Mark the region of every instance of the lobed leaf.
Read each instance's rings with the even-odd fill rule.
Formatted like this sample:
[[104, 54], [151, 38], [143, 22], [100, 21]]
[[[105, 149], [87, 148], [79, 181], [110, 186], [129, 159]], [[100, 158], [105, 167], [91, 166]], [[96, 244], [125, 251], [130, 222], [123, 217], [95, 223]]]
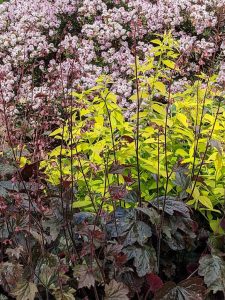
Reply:
[[118, 282], [114, 279], [110, 281], [110, 283], [105, 285], [105, 300], [129, 300], [128, 295], [129, 291], [127, 287], [122, 282]]

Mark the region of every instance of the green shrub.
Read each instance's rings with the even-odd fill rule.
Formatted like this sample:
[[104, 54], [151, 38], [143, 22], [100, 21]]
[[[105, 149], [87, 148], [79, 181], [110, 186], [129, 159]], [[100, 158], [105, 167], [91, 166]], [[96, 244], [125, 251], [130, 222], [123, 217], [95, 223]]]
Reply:
[[[70, 96], [72, 105], [68, 108], [68, 118], [63, 125], [49, 135], [59, 142], [58, 146], [48, 154], [48, 160], [42, 162], [41, 166], [45, 171], [48, 181], [53, 185], [59, 185], [63, 182], [68, 182], [76, 186], [77, 192], [74, 196], [73, 207], [87, 211], [97, 211], [100, 207], [111, 212], [116, 206], [131, 207], [161, 197], [172, 196], [184, 201], [193, 208], [197, 209], [209, 220], [211, 228], [216, 232], [223, 230], [218, 226], [222, 215], [221, 209], [224, 204], [224, 177], [225, 169], [224, 165], [223, 144], [225, 137], [225, 109], [221, 104], [223, 93], [216, 83], [216, 74], [209, 76], [202, 74], [196, 76], [191, 84], [186, 86], [183, 92], [176, 93], [172, 92], [171, 87], [174, 78], [181, 75], [180, 57], [178, 52], [176, 43], [168, 33], [152, 41], [156, 45], [152, 50], [146, 63], [140, 65], [137, 61], [137, 75], [134, 79], [134, 84], [138, 82], [139, 93], [134, 94], [129, 100], [138, 102], [140, 108], [129, 120], [125, 119], [123, 110], [118, 103], [118, 97], [110, 89], [110, 78], [106, 77], [99, 78], [95, 87], [80, 93], [73, 91]], [[141, 199], [138, 198], [138, 190], [140, 182]], [[138, 156], [136, 149], [138, 140]]]

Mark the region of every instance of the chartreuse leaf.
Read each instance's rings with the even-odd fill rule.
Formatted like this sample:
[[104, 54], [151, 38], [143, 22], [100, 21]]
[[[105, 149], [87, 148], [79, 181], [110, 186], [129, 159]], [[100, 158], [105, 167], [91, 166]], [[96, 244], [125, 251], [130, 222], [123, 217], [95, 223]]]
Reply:
[[200, 194], [199, 190], [197, 186], [195, 186], [195, 187], [192, 191], [192, 188], [187, 188], [187, 193], [192, 194], [193, 198], [193, 200], [188, 201], [187, 204], [190, 205], [195, 204], [196, 209], [197, 207], [197, 206], [199, 199]]
[[164, 106], [154, 103], [152, 106], [152, 109], [160, 114], [160, 115], [165, 116], [166, 114], [166, 110]]
[[22, 168], [29, 162], [27, 158], [23, 156], [21, 157], [20, 158], [19, 162], [20, 168]]
[[158, 39], [154, 39], [150, 41], [152, 42], [150, 43], [152, 43], [160, 45], [162, 44], [162, 41]]
[[[182, 198], [187, 192], [194, 198], [187, 202], [197, 209], [207, 211], [214, 211], [213, 206], [219, 209], [224, 195], [223, 188], [223, 176], [225, 172], [222, 144], [224, 139], [225, 117], [224, 111], [218, 115], [218, 120], [198, 177], [195, 188], [191, 176], [192, 165], [195, 160], [194, 172], [196, 175], [201, 164], [209, 137], [208, 133], [212, 128], [216, 112], [216, 105], [210, 92], [205, 99], [206, 89], [202, 84], [208, 78], [204, 74], [196, 82], [184, 88], [183, 92], [171, 93], [173, 104], [169, 105], [167, 125], [166, 122], [166, 104], [159, 102], [166, 97], [169, 69], [176, 69], [173, 59], [178, 54], [175, 50], [176, 46], [171, 36], [166, 35], [152, 41], [156, 46], [144, 64], [137, 62], [141, 71], [153, 70], [146, 78], [144, 74], [139, 73], [141, 106], [139, 117], [140, 122], [139, 143], [139, 154], [141, 193], [144, 201], [154, 199], [158, 187], [160, 196], [165, 194], [165, 186], [169, 194], [166, 200], [165, 211], [166, 215], [188, 215], [188, 208], [184, 206], [180, 200], [176, 201], [177, 193], [183, 192]], [[65, 119], [63, 152], [58, 145], [48, 153], [49, 161], [41, 164], [46, 174], [46, 180], [53, 184], [60, 184], [60, 175], [71, 181], [70, 160], [71, 153], [74, 167], [74, 180], [78, 187], [78, 191], [74, 207], [84, 211], [91, 210], [93, 206], [88, 196], [88, 190], [84, 178], [84, 174], [90, 190], [94, 197], [95, 204], [100, 203], [104, 194], [106, 199], [102, 208], [110, 207], [107, 192], [109, 185], [118, 184], [127, 184], [126, 188], [130, 191], [137, 190], [137, 175], [135, 145], [136, 141], [135, 137], [137, 113], [133, 113], [129, 120], [124, 116], [127, 112], [118, 105], [119, 97], [111, 92], [109, 86], [105, 85], [112, 80], [100, 78], [97, 86], [81, 93], [74, 93], [76, 100], [82, 104], [83, 110], [73, 109], [74, 114], [72, 130], [73, 138], [70, 138], [69, 121]], [[128, 245], [133, 247], [132, 241], [140, 246], [146, 242], [136, 237], [140, 223], [130, 233]], [[165, 169], [165, 148], [167, 149], [168, 172], [171, 176], [166, 187], [165, 179], [167, 175]], [[110, 171], [109, 167], [115, 162], [120, 166], [129, 164], [130, 168], [118, 168]], [[63, 128], [58, 128], [49, 135], [56, 137], [62, 136]], [[161, 57], [159, 69], [154, 60], [156, 55]], [[175, 174], [180, 167], [185, 169], [184, 174]], [[136, 93], [130, 98], [136, 102], [137, 98]], [[129, 198], [128, 202], [135, 206], [135, 201]], [[133, 179], [130, 182], [123, 179], [129, 176]], [[210, 80], [210, 86], [214, 84], [215, 78]], [[167, 135], [167, 143], [165, 147], [165, 131]], [[60, 170], [60, 155], [62, 163], [62, 170]], [[129, 230], [123, 235], [125, 240]], [[201, 123], [201, 110], [203, 114], [203, 118]], [[111, 123], [108, 116], [108, 109], [111, 119]], [[128, 224], [130, 230], [133, 224]], [[203, 110], [203, 101], [205, 97], [204, 108]], [[164, 97], [157, 98], [159, 94]], [[198, 134], [198, 142], [195, 140]], [[208, 193], [203, 193], [204, 189]]]
[[200, 195], [200, 192], [198, 187], [196, 186], [193, 191], [192, 194], [195, 200], [198, 200]]
[[178, 155], [180, 155], [182, 157], [188, 157], [188, 153], [183, 149], [179, 148], [180, 149], [177, 149], [175, 154]]
[[199, 202], [206, 207], [210, 209], [213, 209], [213, 206], [211, 201], [210, 198], [206, 197], [208, 196], [200, 195], [198, 198]]
[[73, 203], [73, 208], [81, 208], [88, 207], [92, 206], [92, 204], [91, 200], [87, 195], [84, 199], [75, 201]]
[[57, 128], [57, 129], [50, 133], [49, 135], [50, 137], [54, 137], [55, 136], [63, 133], [63, 129], [61, 128]]
[[154, 87], [159, 91], [161, 91], [159, 92], [163, 95], [166, 95], [166, 87], [164, 83], [157, 81], [155, 82], [154, 83]]
[[163, 60], [162, 62], [168, 67], [172, 69], [176, 68], [175, 67], [175, 63], [173, 61], [169, 60]]
[[184, 127], [188, 128], [188, 125], [187, 118], [184, 114], [180, 113], [177, 113], [176, 118], [181, 122]]
[[209, 223], [211, 228], [216, 235], [221, 234], [221, 235], [225, 233], [223, 229], [220, 224], [221, 224], [221, 220], [219, 219], [211, 219], [213, 220], [209, 220]]

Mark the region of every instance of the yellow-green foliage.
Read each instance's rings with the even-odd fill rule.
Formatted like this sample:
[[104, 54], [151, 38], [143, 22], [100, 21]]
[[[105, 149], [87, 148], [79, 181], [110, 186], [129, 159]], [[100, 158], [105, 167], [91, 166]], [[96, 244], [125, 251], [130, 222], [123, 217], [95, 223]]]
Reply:
[[[202, 74], [196, 77], [192, 84], [186, 86], [183, 92], [172, 93], [170, 87], [174, 76], [179, 75], [179, 56], [174, 40], [168, 34], [153, 41], [156, 45], [151, 51], [148, 61], [142, 64], [138, 64], [138, 75], [141, 105], [140, 114], [139, 152], [141, 185], [141, 196], [144, 201], [150, 201], [157, 196], [168, 194], [178, 196], [182, 195], [189, 205], [199, 209], [211, 222], [211, 227], [216, 231], [219, 220], [212, 220], [212, 211], [217, 212], [224, 201], [224, 175], [225, 171], [224, 162], [223, 145], [225, 138], [225, 113], [224, 104], [220, 103], [223, 95], [216, 83], [216, 75], [208, 76]], [[118, 97], [110, 91], [110, 78], [101, 77], [94, 88], [78, 93], [72, 92], [73, 99], [83, 108], [71, 108], [72, 119], [65, 120], [64, 126], [55, 130], [50, 135], [53, 139], [64, 140], [63, 147], [59, 146], [50, 152], [48, 161], [43, 162], [41, 167], [45, 169], [48, 181], [54, 185], [59, 185], [61, 179], [70, 181], [72, 175], [78, 189], [73, 206], [87, 210], [94, 210], [90, 197], [94, 199], [97, 207], [104, 200], [103, 208], [111, 209], [111, 201], [108, 189], [110, 185], [124, 184], [124, 176], [129, 174], [135, 182], [126, 189], [137, 189], [137, 172], [135, 148], [136, 128], [136, 113], [129, 120], [125, 120], [123, 110], [118, 103]], [[123, 174], [109, 174], [110, 166], [115, 165], [128, 165]], [[156, 95], [166, 100], [166, 105], [156, 100]], [[137, 93], [130, 97], [130, 101], [137, 101]], [[178, 173], [181, 168], [183, 173]], [[182, 178], [187, 181], [182, 183]], [[72, 120], [72, 131], [70, 127]]]

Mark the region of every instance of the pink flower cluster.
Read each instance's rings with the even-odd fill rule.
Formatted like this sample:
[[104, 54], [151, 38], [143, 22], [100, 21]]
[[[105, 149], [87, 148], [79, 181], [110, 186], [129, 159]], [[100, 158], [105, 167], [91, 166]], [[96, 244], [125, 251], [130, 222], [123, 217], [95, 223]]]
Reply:
[[[115, 82], [113, 88], [121, 97], [121, 102], [128, 110], [132, 108], [127, 100], [132, 93], [133, 87], [130, 81], [132, 73], [131, 66], [134, 62], [132, 34], [132, 22], [138, 22], [137, 43], [138, 51], [142, 52], [143, 61], [147, 52], [152, 47], [150, 41], [155, 33], [162, 33], [169, 28], [180, 41], [180, 50], [193, 57], [185, 73], [186, 79], [173, 84], [175, 90], [181, 88], [193, 70], [198, 70], [199, 66], [204, 65], [215, 55], [219, 56], [224, 55], [225, 49], [222, 32], [224, 23], [225, 0], [160, 0], [156, 1], [142, 0], [118, 0], [114, 1], [106, 0], [34, 0], [11, 0], [0, 5], [0, 63], [1, 83], [2, 95], [6, 102], [15, 101], [15, 103], [27, 102], [37, 110], [43, 100], [43, 93], [49, 101], [61, 97], [63, 93], [69, 89], [90, 87], [95, 83], [95, 79], [102, 73], [111, 74]], [[223, 63], [220, 70], [220, 82], [225, 76], [225, 69]]]

